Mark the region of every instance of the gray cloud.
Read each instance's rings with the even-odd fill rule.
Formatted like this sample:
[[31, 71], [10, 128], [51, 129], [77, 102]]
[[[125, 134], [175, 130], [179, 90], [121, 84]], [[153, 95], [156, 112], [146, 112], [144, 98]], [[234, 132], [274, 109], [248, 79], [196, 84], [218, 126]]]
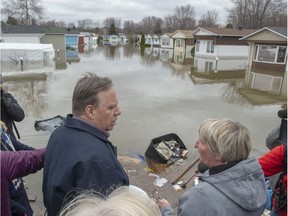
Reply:
[[43, 0], [43, 5], [46, 17], [52, 20], [61, 21], [68, 23], [72, 22], [76, 24], [78, 20], [90, 18], [90, 19], [101, 24], [106, 17], [114, 17], [121, 18], [122, 22], [126, 20], [132, 20], [135, 22], [139, 22], [146, 16], [154, 16], [162, 18], [170, 14], [172, 14], [177, 6], [183, 6], [189, 4], [193, 6], [195, 10], [197, 18], [200, 18], [208, 10], [217, 10], [219, 14], [218, 17], [218, 22], [222, 24], [226, 24], [226, 7], [231, 5], [231, 0], [183, 0], [179, 1], [171, 0], [99, 0], [95, 1], [91, 0], [69, 0], [64, 1], [54, 0]]

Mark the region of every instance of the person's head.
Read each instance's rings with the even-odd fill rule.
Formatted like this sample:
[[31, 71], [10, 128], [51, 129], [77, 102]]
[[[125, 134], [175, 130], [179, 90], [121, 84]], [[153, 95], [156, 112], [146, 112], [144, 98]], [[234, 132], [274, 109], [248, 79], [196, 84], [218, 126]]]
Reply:
[[249, 132], [247, 128], [239, 123], [230, 119], [224, 119], [210, 119], [206, 120], [200, 125], [199, 130], [199, 140], [195, 143], [195, 148], [197, 148], [200, 155], [200, 161], [209, 167], [236, 162], [246, 159], [249, 155], [251, 150], [251, 142]]
[[96, 75], [91, 73], [87, 73], [83, 77], [79, 79], [74, 89], [72, 100], [72, 111], [73, 115], [80, 117], [87, 121], [98, 128], [107, 131], [111, 131], [116, 123], [117, 116], [121, 114], [115, 89], [114, 89], [112, 81], [107, 77], [100, 77]]
[[67, 204], [60, 212], [59, 216], [109, 216], [159, 216], [161, 215], [160, 211], [156, 203], [145, 193], [132, 187], [126, 186], [122, 186], [113, 191], [108, 197], [104, 197], [96, 194], [91, 191], [90, 192], [82, 193], [75, 198]]

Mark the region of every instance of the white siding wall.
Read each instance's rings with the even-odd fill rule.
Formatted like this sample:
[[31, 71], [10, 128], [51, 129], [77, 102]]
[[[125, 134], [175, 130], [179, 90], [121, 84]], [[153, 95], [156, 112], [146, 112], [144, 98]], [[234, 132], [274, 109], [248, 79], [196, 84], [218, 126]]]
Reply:
[[4, 39], [4, 43], [39, 43], [40, 45], [40, 36], [35, 36], [28, 35], [30, 36], [17, 35], [19, 36], [3, 35], [3, 33], [1, 38]]
[[212, 53], [207, 52], [207, 45], [208, 41], [206, 40], [200, 40], [200, 42], [199, 51], [194, 54], [197, 56], [214, 57], [218, 56], [220, 58], [233, 58], [237, 57], [248, 58], [248, 56], [249, 46], [225, 45], [214, 45], [214, 52]]

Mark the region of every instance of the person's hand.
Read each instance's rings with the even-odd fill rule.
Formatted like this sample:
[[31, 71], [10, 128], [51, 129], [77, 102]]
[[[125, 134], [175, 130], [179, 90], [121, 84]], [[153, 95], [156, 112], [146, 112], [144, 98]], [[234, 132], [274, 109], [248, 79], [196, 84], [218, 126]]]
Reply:
[[162, 198], [163, 199], [158, 199], [156, 202], [159, 208], [162, 208], [170, 206], [170, 204], [167, 200]]

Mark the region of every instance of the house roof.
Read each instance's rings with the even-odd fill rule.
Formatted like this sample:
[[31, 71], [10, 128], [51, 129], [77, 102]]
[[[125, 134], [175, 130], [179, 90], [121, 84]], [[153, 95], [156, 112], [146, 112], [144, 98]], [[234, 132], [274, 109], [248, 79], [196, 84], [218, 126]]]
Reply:
[[65, 28], [53, 27], [44, 27], [36, 25], [8, 25], [2, 22], [1, 25], [2, 33], [7, 34], [45, 34], [43, 33], [50, 34], [48, 33], [55, 34], [79, 34], [79, 33], [76, 29], [70, 28], [70, 29]]
[[165, 33], [160, 36], [161, 37], [169, 37], [173, 34], [171, 33]]
[[242, 37], [252, 33], [253, 32], [255, 32], [255, 30], [249, 29], [240, 29], [222, 28], [216, 28], [202, 27], [198, 27], [193, 33], [194, 36], [198, 31], [203, 30], [213, 35], [218, 36], [238, 36]]
[[30, 33], [37, 34], [42, 34], [44, 33], [44, 29], [40, 26], [36, 25], [8, 25], [4, 23], [1, 23], [1, 25], [2, 33], [7, 34], [32, 34]]
[[192, 32], [193, 34], [194, 30], [178, 30], [174, 31], [174, 32], [170, 34], [170, 38], [171, 37], [177, 34], [177, 33], [181, 33], [182, 34], [187, 38], [193, 38]]
[[66, 34], [67, 30], [68, 29], [56, 27], [47, 27], [45, 28], [44, 29], [45, 33], [50, 34]]
[[251, 33], [247, 35], [242, 38], [239, 39], [241, 40], [245, 40], [251, 37], [252, 36], [257, 34], [266, 30], [270, 31], [286, 39], [287, 39], [287, 27], [265, 27], [263, 28], [258, 30]]

